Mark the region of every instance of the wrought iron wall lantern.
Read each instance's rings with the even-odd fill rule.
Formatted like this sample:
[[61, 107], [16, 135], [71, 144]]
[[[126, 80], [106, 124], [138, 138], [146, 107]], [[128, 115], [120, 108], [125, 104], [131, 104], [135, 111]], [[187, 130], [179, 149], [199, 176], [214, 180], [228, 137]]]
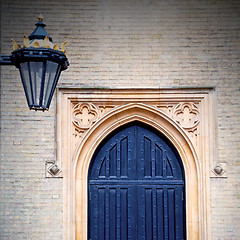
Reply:
[[15, 65], [19, 70], [27, 101], [28, 105], [30, 109], [39, 110], [43, 111], [48, 110], [57, 84], [61, 71], [66, 70], [69, 65], [67, 57], [67, 52], [65, 49], [66, 42], [63, 43], [60, 49], [57, 44], [52, 44], [52, 39], [46, 31], [42, 16], [39, 16], [38, 21], [36, 24], [36, 28], [28, 37], [24, 36], [23, 45], [17, 44], [13, 39], [13, 51], [10, 56], [0, 55], [0, 65]]

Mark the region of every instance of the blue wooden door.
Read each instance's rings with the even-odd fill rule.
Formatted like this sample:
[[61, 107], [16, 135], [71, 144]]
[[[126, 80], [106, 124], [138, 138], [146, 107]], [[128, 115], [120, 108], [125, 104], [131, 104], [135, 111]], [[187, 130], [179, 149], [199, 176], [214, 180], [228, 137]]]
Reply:
[[112, 133], [98, 148], [90, 164], [88, 179], [88, 189], [89, 193], [88, 204], [88, 239], [95, 240], [125, 240], [129, 239], [136, 240], [181, 240], [185, 239], [185, 230], [184, 173], [181, 160], [176, 150], [173, 146], [165, 137], [155, 130], [140, 123], [136, 122], [125, 126]]

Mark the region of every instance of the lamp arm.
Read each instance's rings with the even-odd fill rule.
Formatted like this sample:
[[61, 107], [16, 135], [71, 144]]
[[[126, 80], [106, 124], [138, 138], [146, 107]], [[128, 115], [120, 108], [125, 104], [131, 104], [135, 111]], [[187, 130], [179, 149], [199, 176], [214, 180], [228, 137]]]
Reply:
[[0, 65], [14, 65], [13, 58], [12, 60], [12, 55], [0, 55]]

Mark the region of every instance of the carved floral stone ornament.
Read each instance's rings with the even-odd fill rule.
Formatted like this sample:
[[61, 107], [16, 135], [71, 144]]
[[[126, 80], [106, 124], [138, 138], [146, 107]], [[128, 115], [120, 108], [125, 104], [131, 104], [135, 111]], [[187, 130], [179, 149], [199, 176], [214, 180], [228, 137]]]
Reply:
[[182, 102], [184, 103], [180, 103], [175, 107], [173, 117], [182, 127], [186, 129], [190, 129], [196, 127], [199, 123], [199, 111], [197, 107], [194, 103], [188, 102]]
[[13, 48], [13, 53], [9, 56], [0, 56], [0, 65], [15, 65], [19, 69], [22, 82], [27, 100], [28, 105], [30, 109], [43, 111], [48, 110], [60, 75], [62, 70], [66, 70], [69, 65], [67, 57], [67, 50], [65, 50], [66, 40], [62, 45], [60, 49], [57, 44], [52, 44], [52, 39], [45, 29], [45, 26], [42, 15], [40, 15], [36, 24], [36, 29], [27, 37], [25, 34], [23, 41], [23, 45], [16, 43], [12, 38]]
[[75, 130], [79, 133], [83, 132], [91, 127], [96, 121], [99, 117], [99, 111], [98, 109], [94, 104], [90, 103], [77, 103], [73, 108], [73, 125], [75, 126]]

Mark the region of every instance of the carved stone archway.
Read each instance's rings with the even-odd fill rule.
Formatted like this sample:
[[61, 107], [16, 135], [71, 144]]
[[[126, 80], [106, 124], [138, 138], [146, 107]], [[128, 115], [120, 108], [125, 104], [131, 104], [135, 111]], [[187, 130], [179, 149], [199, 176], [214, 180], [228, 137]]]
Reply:
[[[87, 182], [89, 164], [97, 147], [106, 136], [119, 127], [133, 121], [139, 121], [149, 125], [161, 132], [170, 140], [178, 151], [183, 163], [186, 179], [186, 225], [187, 239], [202, 240], [211, 239], [210, 222], [210, 167], [214, 167], [217, 163], [212, 160], [217, 156], [214, 150], [216, 146], [214, 135], [215, 123], [213, 89], [166, 89], [162, 90], [156, 89], [121, 89], [111, 90], [87, 89], [83, 90], [75, 89], [60, 89], [58, 93], [57, 122], [57, 164], [63, 171], [64, 223], [64, 239], [70, 240], [74, 239], [81, 240], [87, 240], [87, 207], [88, 199]], [[204, 114], [210, 110], [209, 114]]]

